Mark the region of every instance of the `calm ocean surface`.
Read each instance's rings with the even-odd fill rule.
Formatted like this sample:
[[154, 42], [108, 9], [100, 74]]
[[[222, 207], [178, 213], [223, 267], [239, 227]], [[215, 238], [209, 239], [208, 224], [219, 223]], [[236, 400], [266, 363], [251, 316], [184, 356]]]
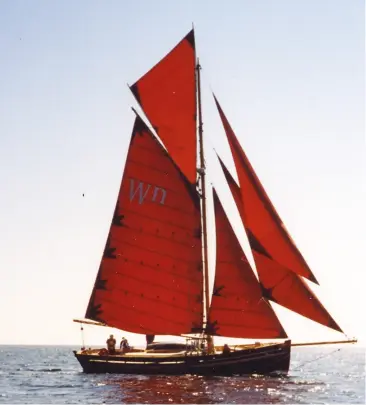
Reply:
[[290, 375], [285, 378], [252, 377], [245, 378], [178, 376], [180, 377], [116, 375], [84, 375], [72, 352], [73, 347], [0, 346], [0, 403], [14, 404], [19, 403], [26, 404], [119, 403], [179, 403], [184, 404], [193, 403], [198, 404], [221, 403], [262, 404], [266, 403], [313, 404], [345, 403], [365, 404], [365, 349], [358, 347], [322, 347], [293, 349]]

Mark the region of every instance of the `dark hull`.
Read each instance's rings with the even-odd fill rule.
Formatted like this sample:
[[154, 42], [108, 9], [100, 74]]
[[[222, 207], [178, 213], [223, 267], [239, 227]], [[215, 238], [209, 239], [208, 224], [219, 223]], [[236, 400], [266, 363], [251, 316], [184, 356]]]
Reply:
[[287, 374], [289, 367], [290, 359], [291, 341], [289, 340], [283, 343], [270, 345], [257, 348], [250, 348], [236, 351], [225, 356], [221, 354], [199, 356], [195, 355], [177, 356], [172, 355], [164, 358], [159, 358], [147, 355], [142, 357], [123, 356], [119, 355], [113, 356], [100, 356], [84, 354], [74, 352], [85, 373], [104, 373], [127, 374], [152, 374], [175, 375], [191, 374], [200, 375], [218, 375], [222, 376], [256, 374], [267, 374], [274, 373]]

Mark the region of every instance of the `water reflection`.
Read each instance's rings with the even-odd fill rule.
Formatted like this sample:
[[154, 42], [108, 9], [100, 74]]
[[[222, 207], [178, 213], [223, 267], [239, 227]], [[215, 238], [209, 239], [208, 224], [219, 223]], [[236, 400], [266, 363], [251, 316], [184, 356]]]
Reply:
[[287, 402], [291, 397], [291, 385], [296, 385], [297, 394], [300, 387], [288, 377], [279, 378], [261, 377], [204, 377], [188, 376], [125, 376], [113, 377], [103, 382], [112, 389], [106, 392], [105, 403], [135, 403], [166, 404], [170, 403], [177, 404], [188, 404], [192, 403], [199, 404], [226, 403], [280, 403]]

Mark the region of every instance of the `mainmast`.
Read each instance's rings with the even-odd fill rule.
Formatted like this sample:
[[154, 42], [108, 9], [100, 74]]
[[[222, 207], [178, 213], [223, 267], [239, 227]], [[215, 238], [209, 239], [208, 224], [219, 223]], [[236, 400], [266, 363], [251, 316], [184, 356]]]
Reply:
[[212, 336], [207, 331], [209, 327], [209, 321], [208, 317], [210, 300], [209, 299], [209, 287], [208, 264], [208, 247], [207, 238], [206, 193], [205, 166], [203, 139], [203, 124], [202, 119], [201, 96], [200, 73], [201, 67], [199, 63], [199, 59], [197, 59], [196, 71], [197, 89], [198, 113], [198, 126], [200, 161], [199, 172], [201, 183], [202, 214], [203, 242], [203, 258], [204, 280], [204, 299], [205, 313], [206, 333], [206, 337], [209, 344], [212, 344]]

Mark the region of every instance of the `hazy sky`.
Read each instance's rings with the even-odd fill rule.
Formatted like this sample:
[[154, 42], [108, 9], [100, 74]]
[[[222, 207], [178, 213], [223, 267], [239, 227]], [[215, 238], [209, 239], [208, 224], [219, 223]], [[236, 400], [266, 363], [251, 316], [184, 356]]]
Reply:
[[[95, 1], [2, 0], [0, 4], [0, 188], [0, 276], [0, 343], [80, 343], [79, 326], [72, 322], [73, 317], [83, 317], [99, 264], [115, 203], [134, 118], [130, 106], [136, 104], [126, 84], [132, 84], [176, 44], [195, 25], [197, 50], [202, 66], [202, 87], [207, 156], [211, 177], [224, 199], [227, 192], [210, 147], [216, 147], [235, 174], [224, 133], [210, 93], [214, 90], [238, 137], [277, 210], [322, 286], [314, 290], [347, 334], [365, 339], [365, 224], [364, 53], [364, 2], [360, 0], [276, 0]], [[296, 341], [343, 337], [277, 306], [276, 310], [288, 334]], [[104, 343], [107, 329], [88, 329], [87, 343]], [[230, 217], [237, 226], [238, 235], [244, 235], [237, 214], [227, 199]], [[140, 336], [135, 342], [144, 342]]]

